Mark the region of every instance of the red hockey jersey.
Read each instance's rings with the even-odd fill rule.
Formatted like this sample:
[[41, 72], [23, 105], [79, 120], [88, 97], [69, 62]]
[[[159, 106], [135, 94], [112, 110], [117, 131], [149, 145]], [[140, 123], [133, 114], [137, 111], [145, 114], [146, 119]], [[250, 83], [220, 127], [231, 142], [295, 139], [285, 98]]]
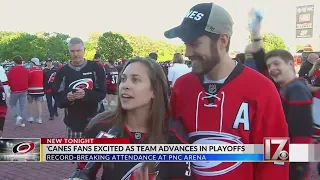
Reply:
[[[279, 95], [273, 83], [268, 79], [254, 70], [240, 64], [239, 63], [223, 84], [205, 84], [203, 82], [204, 77], [199, 77], [191, 73], [186, 74], [178, 79], [173, 88], [170, 104], [171, 114], [175, 119], [180, 119], [184, 125], [189, 134], [189, 142], [195, 144], [263, 144], [264, 137], [288, 137], [288, 128]], [[194, 162], [192, 166], [192, 171], [196, 180], [268, 180], [277, 179], [288, 180], [289, 176], [289, 164], [279, 165], [272, 163], [225, 162]]]
[[115, 91], [117, 88], [118, 76], [119, 74], [117, 69], [113, 67], [106, 69], [106, 79], [107, 89], [110, 91]]
[[44, 94], [43, 81], [43, 72], [41, 68], [36, 66], [34, 66], [29, 69], [29, 78], [28, 84], [29, 82], [28, 89], [28, 94], [30, 94], [39, 95]]

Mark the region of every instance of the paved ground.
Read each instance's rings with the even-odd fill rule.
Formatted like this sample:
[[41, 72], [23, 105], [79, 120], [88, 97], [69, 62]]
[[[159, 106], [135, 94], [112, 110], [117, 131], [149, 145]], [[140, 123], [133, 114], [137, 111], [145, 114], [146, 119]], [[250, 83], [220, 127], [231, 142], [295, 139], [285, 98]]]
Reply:
[[[75, 168], [75, 165], [70, 163], [39, 163], [30, 162], [26, 163], [0, 163], [0, 180], [34, 180], [38, 179], [55, 180], [61, 180], [70, 176], [72, 172]], [[61, 119], [62, 117], [62, 112], [60, 112], [60, 117], [56, 118], [52, 121], [48, 121], [48, 112], [46, 106], [42, 106], [44, 107], [44, 113], [43, 124], [39, 124], [35, 123], [31, 124], [26, 122], [26, 127], [22, 128], [15, 125], [15, 122], [12, 114], [9, 112], [6, 119], [3, 137], [8, 138], [21, 137], [28, 138], [51, 137], [59, 138], [60, 137], [65, 137], [65, 127]]]
[[[75, 165], [70, 163], [35, 163], [29, 162], [27, 163], [0, 163], [0, 179], [3, 180], [61, 180], [70, 176], [72, 172], [75, 168]], [[62, 112], [60, 112], [60, 116], [53, 121], [48, 121], [48, 112], [46, 107], [44, 104], [44, 113], [43, 124], [31, 124], [27, 123], [25, 128], [18, 127], [14, 125], [13, 115], [9, 112], [7, 116], [3, 137], [8, 138], [32, 138], [47, 137], [54, 138], [65, 137], [65, 127], [61, 119], [62, 117]], [[312, 169], [312, 175], [311, 180], [318, 180], [320, 176], [317, 176], [315, 168], [315, 164], [313, 164]]]

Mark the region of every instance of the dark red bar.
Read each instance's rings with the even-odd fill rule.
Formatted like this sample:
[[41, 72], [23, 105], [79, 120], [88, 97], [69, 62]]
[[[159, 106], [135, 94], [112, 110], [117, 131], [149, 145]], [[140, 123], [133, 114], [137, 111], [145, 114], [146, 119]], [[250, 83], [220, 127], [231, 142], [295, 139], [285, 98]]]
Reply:
[[128, 138], [41, 138], [41, 144], [129, 144], [130, 142]]

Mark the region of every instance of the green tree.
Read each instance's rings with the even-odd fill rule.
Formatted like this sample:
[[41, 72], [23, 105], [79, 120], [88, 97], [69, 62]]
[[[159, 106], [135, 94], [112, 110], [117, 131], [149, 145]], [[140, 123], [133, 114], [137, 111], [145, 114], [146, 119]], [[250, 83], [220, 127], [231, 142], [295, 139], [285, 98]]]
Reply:
[[132, 57], [133, 48], [132, 50], [132, 48], [125, 38], [121, 35], [117, 33], [107, 32], [105, 32], [100, 38], [99, 36], [97, 51], [106, 59], [111, 59], [128, 58]]
[[21, 55], [26, 61], [30, 60], [33, 57], [37, 57], [41, 59], [46, 57], [46, 42], [43, 38], [39, 38], [35, 35], [33, 35], [26, 33], [7, 33], [7, 36], [1, 38], [0, 46], [1, 48], [0, 53], [0, 57], [4, 59], [10, 59], [15, 56], [17, 55]]
[[49, 36], [46, 40], [48, 50], [47, 52], [47, 56], [50, 58], [58, 60], [61, 60], [65, 61], [69, 59], [68, 47], [67, 44], [66, 40], [71, 37], [69, 35], [60, 33], [53, 33], [49, 35]]
[[92, 33], [90, 33], [88, 37], [88, 41], [86, 41], [92, 45], [92, 48], [96, 49], [98, 47], [98, 43], [99, 39], [102, 35], [102, 33], [96, 32]]
[[171, 60], [173, 59], [173, 55], [176, 53], [179, 53], [184, 54], [185, 48], [185, 46], [183, 45], [174, 45], [164, 41], [155, 41], [156, 46], [157, 44], [158, 54], [158, 62], [172, 61]]
[[128, 42], [131, 46], [133, 50], [132, 54], [135, 58], [137, 56], [141, 57], [145, 57], [149, 55], [149, 53], [157, 51], [155, 50], [157, 49], [153, 48], [154, 44], [150, 38], [144, 36], [127, 34], [123, 34], [123, 36]]
[[283, 39], [276, 35], [271, 33], [267, 33], [269, 34], [264, 34], [263, 37], [263, 46], [267, 52], [272, 50], [279, 49], [283, 49], [287, 50], [287, 48], [283, 40]]
[[167, 60], [172, 60], [173, 55], [178, 52], [183, 54], [184, 52], [185, 46], [183, 45], [173, 45], [164, 41], [156, 41], [149, 38], [148, 37], [139, 35], [123, 34], [123, 35], [127, 40], [133, 49], [133, 56], [137, 56], [144, 57], [148, 56], [150, 52], [156, 52], [158, 55], [158, 62], [169, 61]]
[[94, 33], [90, 33], [89, 36], [88, 40], [85, 43], [86, 51], [85, 58], [89, 60], [92, 60], [97, 51], [98, 43], [99, 39], [102, 35], [102, 33], [96, 32]]
[[13, 32], [1, 31], [0, 34], [0, 43], [6, 43], [12, 40], [13, 39], [17, 38], [23, 34], [25, 33], [23, 32]]
[[4, 60], [12, 58], [12, 56], [10, 52], [11, 51], [6, 49], [8, 49], [8, 43], [12, 40], [20, 37], [23, 33], [24, 32], [9, 32], [3, 31], [1, 32], [0, 33], [0, 56], [1, 60]]
[[96, 48], [95, 48], [93, 43], [87, 41], [86, 43], [85, 41], [85, 49], [86, 47], [85, 52], [85, 58], [89, 60], [92, 60], [93, 59], [95, 54], [96, 54]]
[[304, 50], [304, 47], [306, 46], [299, 44], [301, 45], [297, 45], [296, 47], [296, 51], [303, 50]]
[[0, 57], [3, 59], [10, 59], [16, 55], [20, 55], [27, 61], [33, 57], [37, 57], [41, 60], [48, 58], [48, 57], [63, 60], [68, 60], [68, 54], [66, 40], [69, 36], [65, 34], [59, 33], [55, 33], [39, 32], [34, 34], [30, 34], [23, 32], [0, 32]]

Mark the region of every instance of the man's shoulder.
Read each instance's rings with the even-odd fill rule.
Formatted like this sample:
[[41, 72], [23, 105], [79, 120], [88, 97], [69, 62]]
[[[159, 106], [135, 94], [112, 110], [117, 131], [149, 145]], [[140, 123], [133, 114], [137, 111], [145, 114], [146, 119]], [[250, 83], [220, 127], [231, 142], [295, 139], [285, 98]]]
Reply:
[[95, 61], [89, 60], [87, 60], [87, 62], [86, 66], [92, 68], [101, 68], [101, 65]]
[[69, 66], [69, 64], [63, 64], [65, 65], [60, 65], [57, 69], [59, 70], [71, 68]]
[[272, 81], [262, 74], [255, 70], [245, 66], [241, 72], [233, 77], [225, 86], [225, 89], [232, 92], [233, 91], [238, 93], [233, 94], [237, 96], [238, 96], [240, 92], [241, 96], [242, 96], [252, 100], [262, 99], [266, 98], [270, 96], [279, 96], [278, 92], [275, 85]]
[[27, 67], [21, 66], [17, 66], [16, 70], [17, 69], [20, 71], [29, 72], [29, 69], [25, 68]]
[[175, 84], [178, 83], [180, 87], [181, 86], [190, 85], [190, 82], [194, 82], [199, 81], [199, 77], [193, 73], [192, 72], [188, 72], [190, 73], [187, 73], [183, 75], [176, 80]]
[[312, 95], [305, 80], [302, 78], [298, 78], [293, 81], [285, 88], [282, 89], [283, 95], [284, 93], [286, 97], [290, 99], [287, 100], [294, 102], [300, 102], [305, 101], [312, 100]]
[[102, 117], [104, 113], [100, 113], [102, 114], [99, 114], [90, 121], [85, 130], [85, 133], [86, 137], [92, 137], [90, 138], [97, 137], [97, 136], [100, 132], [107, 133], [113, 126], [113, 121], [109, 119], [104, 118], [100, 118]]
[[118, 69], [114, 67], [106, 69], [106, 73], [118, 73]]
[[266, 88], [269, 87], [275, 87], [274, 83], [267, 77], [261, 73], [249, 67], [246, 67], [245, 65], [243, 72], [239, 75], [241, 78], [241, 79], [243, 82], [254, 83], [256, 87]]
[[43, 70], [41, 68], [37, 66], [34, 66], [29, 69], [30, 71], [39, 70]]
[[91, 65], [89, 66], [95, 65], [96, 67], [96, 65], [100, 66], [98, 62], [96, 61], [91, 60], [87, 60], [87, 65]]

